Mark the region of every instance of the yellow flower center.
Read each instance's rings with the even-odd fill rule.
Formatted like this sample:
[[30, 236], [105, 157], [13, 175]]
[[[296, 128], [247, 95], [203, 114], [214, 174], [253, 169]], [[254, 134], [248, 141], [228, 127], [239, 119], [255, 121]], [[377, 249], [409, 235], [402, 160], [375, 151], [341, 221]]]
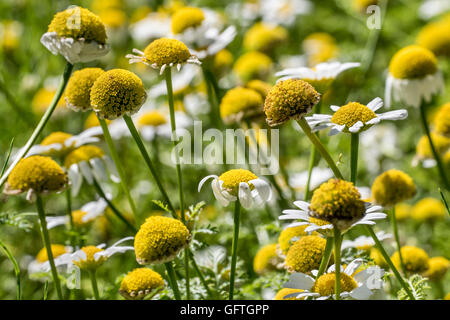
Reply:
[[[401, 249], [401, 253], [406, 271], [412, 273], [421, 273], [427, 270], [429, 266], [429, 258], [426, 252], [422, 249], [417, 247], [411, 246], [403, 246]], [[397, 251], [392, 255], [391, 260], [398, 270], [401, 268], [400, 259], [398, 251]]]
[[[53, 255], [53, 258], [55, 258], [59, 256], [68, 252], [65, 246], [60, 244], [51, 244], [51, 251]], [[42, 248], [38, 253], [36, 257], [36, 259], [39, 263], [43, 263], [47, 261], [48, 261], [48, 257], [46, 248]]]
[[279, 290], [275, 297], [274, 296], [274, 300], [304, 300], [304, 298], [300, 299], [296, 299], [295, 297], [287, 298], [283, 298], [286, 296], [290, 294], [296, 293], [300, 293], [304, 291], [305, 290], [297, 289], [288, 288], [284, 288], [280, 290]]
[[443, 203], [437, 199], [431, 198], [424, 198], [415, 204], [412, 210], [412, 218], [420, 222], [428, 221], [432, 221], [446, 218], [446, 209]]
[[175, 34], [183, 33], [187, 29], [193, 27], [193, 28], [197, 27], [201, 25], [205, 18], [203, 11], [201, 9], [193, 7], [183, 7], [175, 12], [172, 17], [171, 25], [172, 31]]
[[213, 67], [214, 70], [217, 74], [222, 75], [231, 68], [231, 66], [233, 62], [233, 56], [231, 52], [225, 49], [223, 49], [220, 51], [214, 56]]
[[92, 246], [86, 246], [81, 248], [81, 249], [86, 255], [86, 259], [82, 259], [77, 261], [73, 261], [73, 263], [81, 269], [84, 270], [94, 270], [101, 266], [107, 259], [105, 256], [102, 256], [97, 259], [94, 258], [94, 255], [99, 252], [104, 251], [104, 250], [91, 245]]
[[445, 20], [432, 23], [430, 23], [423, 28], [418, 35], [416, 41], [417, 44], [428, 49], [438, 56], [450, 56], [450, 20]]
[[268, 271], [275, 270], [278, 262], [278, 257], [276, 253], [277, 244], [268, 244], [270, 245], [263, 246], [257, 253], [254, 258], [253, 264], [253, 268], [256, 273], [262, 274]]
[[310, 66], [314, 66], [320, 63], [325, 62], [331, 59], [336, 57], [338, 53], [338, 48], [335, 39], [330, 35], [326, 33], [313, 33], [306, 37], [302, 44], [302, 46], [308, 57], [308, 63]]
[[148, 268], [137, 268], [127, 274], [123, 279], [120, 286], [119, 292], [125, 297], [129, 299], [141, 299], [154, 290], [163, 288], [165, 284], [163, 279], [160, 274]]
[[[351, 102], [338, 109], [331, 118], [331, 122], [335, 123], [339, 125], [344, 125], [347, 127], [343, 130], [348, 133], [348, 128], [352, 127], [356, 122], [361, 121], [364, 125], [368, 121], [376, 117], [376, 114], [370, 109], [366, 106], [357, 102]], [[365, 129], [369, 128], [371, 126], [367, 126]]]
[[240, 183], [248, 183], [251, 189], [253, 186], [248, 182], [258, 178], [256, 175], [249, 171], [244, 169], [233, 169], [226, 172], [219, 176], [219, 180], [223, 181], [222, 188], [229, 190], [230, 194], [237, 195], [238, 193]]
[[376, 248], [371, 248], [370, 251], [370, 257], [376, 265], [377, 265], [383, 268], [388, 268], [388, 266], [381, 252]]
[[[450, 147], [450, 138], [444, 136], [431, 131], [431, 138], [433, 142], [435, 148], [438, 153], [441, 154], [445, 153]], [[433, 154], [430, 146], [428, 136], [422, 136], [419, 141], [416, 147], [416, 152], [419, 157], [423, 159], [429, 158], [433, 158]]]
[[72, 137], [72, 135], [64, 132], [58, 131], [52, 133], [43, 139], [41, 143], [39, 144], [46, 146], [54, 144], [59, 144], [63, 145], [66, 140], [71, 137]]
[[[318, 293], [322, 296], [334, 295], [335, 291], [335, 284], [336, 278], [335, 273], [328, 273], [319, 277], [316, 281], [314, 285], [312, 290], [317, 293]], [[350, 276], [344, 273], [340, 273], [340, 284], [341, 292], [350, 292], [357, 287], [356, 281]]]
[[450, 137], [450, 103], [445, 103], [439, 110], [434, 119], [434, 123], [436, 132], [444, 136]]
[[273, 26], [260, 22], [258, 22], [251, 27], [247, 32], [244, 37], [243, 43], [244, 47], [249, 51], [257, 51], [268, 52], [287, 39], [287, 33], [286, 29], [280, 26]]
[[424, 273], [424, 276], [433, 281], [438, 281], [444, 278], [445, 275], [450, 266], [450, 261], [443, 257], [438, 256], [440, 257], [434, 257], [429, 259], [429, 266], [428, 270]]
[[431, 51], [425, 48], [415, 45], [411, 45], [399, 50], [393, 57], [390, 63], [389, 68], [390, 73], [397, 79], [413, 79], [422, 78], [426, 76], [437, 72], [437, 59]]
[[281, 232], [278, 239], [278, 244], [280, 249], [283, 254], [286, 254], [292, 243], [297, 241], [302, 236], [306, 236], [307, 234], [304, 230], [308, 226], [304, 225], [302, 226], [292, 227], [284, 229]]
[[138, 121], [138, 125], [141, 126], [152, 126], [156, 127], [167, 123], [167, 119], [166, 118], [160, 111], [154, 110], [155, 111], [150, 111], [141, 116]]
[[285, 261], [286, 267], [289, 272], [295, 272], [308, 273], [315, 269], [318, 269], [325, 249], [326, 241], [325, 239], [320, 237], [310, 235], [312, 236], [303, 236], [290, 247], [287, 253]]
[[186, 63], [191, 56], [190, 52], [186, 45], [182, 42], [175, 39], [162, 38], [152, 41], [144, 50], [144, 54], [145, 58], [149, 64], [156, 64], [157, 67], [160, 68], [164, 65], [168, 66]]
[[257, 92], [261, 95], [262, 99], [265, 99], [272, 87], [269, 83], [259, 80], [255, 79], [250, 81], [246, 84], [246, 88], [252, 89], [253, 90]]
[[262, 79], [266, 78], [269, 74], [272, 66], [272, 62], [271, 58], [264, 54], [260, 52], [256, 51], [251, 51], [244, 54], [237, 59], [234, 65], [233, 70], [239, 77], [243, 82], [247, 82], [253, 79]]
[[72, 219], [75, 226], [80, 227], [81, 227], [87, 224], [90, 221], [83, 221], [83, 217], [87, 214], [85, 211], [79, 210], [74, 210], [76, 211], [72, 211]]
[[48, 28], [48, 32], [56, 32], [60, 37], [71, 38], [77, 40], [82, 38], [88, 41], [95, 41], [101, 44], [105, 44], [106, 40], [106, 32], [104, 24], [99, 17], [87, 9], [79, 7], [75, 7], [56, 13]]
[[105, 71], [99, 68], [84, 68], [73, 73], [68, 83], [66, 88], [65, 93], [66, 102], [75, 108], [80, 110], [85, 111], [91, 108], [90, 95], [92, 87], [94, 83]]
[[405, 173], [399, 170], [391, 169], [378, 176], [373, 183], [371, 191], [374, 198], [376, 202], [385, 207], [392, 206], [396, 204], [411, 198], [416, 194], [416, 188], [413, 181], [411, 177]]
[[101, 158], [105, 155], [104, 154], [103, 150], [98, 147], [91, 145], [86, 145], [78, 148], [73, 151], [67, 155], [64, 161], [64, 167], [69, 169], [72, 164], [76, 164], [83, 161], [88, 161], [95, 158]]
[[241, 112], [252, 114], [258, 113], [262, 114], [263, 105], [263, 101], [261, 95], [257, 92], [251, 89], [241, 87], [237, 87], [227, 91], [221, 102], [220, 107], [220, 112], [221, 116], [224, 120], [231, 116], [238, 114]]

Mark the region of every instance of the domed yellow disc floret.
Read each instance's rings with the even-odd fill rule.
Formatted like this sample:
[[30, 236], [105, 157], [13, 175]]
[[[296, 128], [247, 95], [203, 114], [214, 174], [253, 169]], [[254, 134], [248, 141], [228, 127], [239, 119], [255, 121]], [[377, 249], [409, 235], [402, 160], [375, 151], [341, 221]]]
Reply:
[[125, 114], [130, 116], [138, 111], [146, 99], [146, 93], [141, 79], [132, 72], [122, 69], [114, 69], [104, 73], [97, 79], [92, 87], [90, 97], [92, 106], [95, 112], [102, 118], [111, 120], [120, 117]]
[[303, 41], [302, 46], [308, 57], [308, 64], [312, 67], [320, 63], [325, 62], [336, 57], [338, 53], [338, 47], [334, 38], [330, 34], [321, 32], [309, 34]]
[[305, 116], [320, 100], [320, 94], [308, 83], [302, 80], [296, 79], [287, 79], [289, 80], [280, 81], [270, 90], [265, 100], [264, 111], [269, 125], [274, 126], [285, 122], [291, 119], [297, 120]]
[[419, 45], [428, 49], [438, 56], [450, 56], [450, 20], [443, 20], [445, 21], [440, 21], [426, 25], [420, 32], [417, 37], [416, 42]]
[[304, 236], [309, 235], [303, 230], [305, 230], [307, 226], [303, 225], [304, 226], [299, 226], [286, 228], [282, 230], [279, 236], [278, 241], [278, 245], [280, 250], [282, 254], [286, 254], [291, 245], [295, 242], [298, 241], [301, 236]]
[[[63, 254], [68, 253], [68, 252], [65, 246], [60, 244], [51, 244], [51, 251], [53, 255], [53, 258], [55, 258]], [[44, 262], [48, 261], [48, 257], [46, 248], [44, 248], [40, 250], [36, 256], [36, 260], [40, 263], [44, 263]]]
[[365, 205], [357, 188], [351, 182], [335, 179], [330, 179], [328, 182], [324, 183], [317, 189], [314, 192], [311, 200], [310, 209], [313, 215], [318, 218], [324, 220], [329, 221], [334, 224], [339, 224], [340, 221], [352, 221], [361, 219], [365, 213]]
[[244, 54], [237, 59], [234, 65], [233, 70], [239, 77], [244, 83], [249, 81], [253, 79], [265, 79], [269, 74], [272, 66], [272, 62], [271, 58], [264, 54], [260, 52], [255, 51], [251, 51]]
[[279, 259], [276, 253], [277, 244], [271, 244], [261, 247], [254, 258], [253, 264], [253, 268], [256, 273], [261, 274], [266, 273], [264, 272], [275, 270]]
[[59, 131], [52, 133], [43, 139], [41, 143], [39, 144], [46, 146], [54, 144], [59, 144], [63, 145], [65, 141], [71, 137], [73, 136], [71, 134]]
[[165, 284], [163, 279], [160, 274], [148, 268], [137, 268], [127, 274], [123, 279], [120, 286], [119, 293], [127, 299], [136, 300], [144, 299], [143, 298], [150, 293], [155, 290], [159, 290], [163, 288]]
[[246, 49], [250, 51], [258, 51], [267, 52], [271, 50], [281, 43], [286, 41], [288, 35], [286, 29], [280, 26], [273, 26], [260, 22], [258, 22], [249, 29], [244, 36], [243, 44]]
[[78, 227], [82, 227], [92, 221], [83, 221], [83, 217], [87, 214], [85, 211], [79, 210], [74, 210], [76, 211], [72, 211], [72, 219], [74, 226]]
[[[376, 115], [371, 109], [364, 105], [357, 102], [350, 102], [337, 110], [331, 118], [331, 122], [335, 123], [339, 125], [345, 125], [344, 132], [350, 132], [347, 130], [359, 121], [361, 121], [364, 125], [368, 121], [376, 117]], [[362, 130], [368, 129], [372, 125], [365, 125]]]
[[182, 33], [187, 29], [192, 27], [196, 27], [200, 26], [205, 18], [203, 11], [199, 8], [191, 7], [183, 7], [175, 12], [172, 17], [171, 26], [173, 34], [177, 34]]
[[304, 291], [305, 290], [297, 289], [288, 288], [284, 288], [280, 290], [279, 290], [276, 295], [275, 294], [274, 300], [304, 300], [304, 298], [298, 299], [294, 297], [288, 298], [283, 298], [286, 296], [290, 294], [296, 293], [300, 293]]
[[318, 269], [325, 249], [326, 240], [320, 237], [316, 236], [303, 236], [289, 248], [286, 256], [285, 263], [286, 267], [289, 272], [297, 272], [308, 273], [315, 269]]
[[239, 186], [241, 182], [250, 184], [250, 189], [254, 187], [248, 182], [250, 181], [259, 178], [250, 171], [243, 169], [233, 169], [226, 172], [219, 176], [219, 180], [223, 181], [222, 187], [228, 190], [231, 194], [236, 195], [238, 194]]
[[446, 209], [443, 203], [437, 199], [431, 198], [424, 198], [417, 202], [414, 206], [412, 210], [412, 218], [417, 221], [421, 222], [428, 221], [432, 221], [442, 219], [446, 217]]
[[67, 106], [77, 111], [80, 110], [85, 111], [91, 108], [90, 95], [92, 87], [94, 83], [105, 71], [99, 68], [84, 68], [73, 73], [67, 85], [65, 92], [65, 99]]
[[389, 70], [392, 75], [393, 76], [398, 79], [413, 79], [422, 78], [426, 76], [437, 72], [437, 60], [433, 52], [425, 48], [415, 45], [411, 45], [399, 50], [392, 58], [389, 66]]
[[[318, 293], [322, 296], [334, 295], [335, 291], [335, 284], [336, 278], [335, 273], [328, 273], [321, 276], [316, 280], [314, 285], [312, 291]], [[350, 276], [344, 273], [340, 273], [340, 286], [341, 292], [350, 292], [357, 287], [356, 281]]]
[[21, 160], [12, 171], [8, 178], [8, 190], [14, 193], [26, 192], [30, 189], [38, 193], [59, 191], [64, 188], [68, 181], [67, 177], [63, 170], [55, 161], [48, 157], [40, 156], [32, 156]]
[[257, 79], [249, 81], [245, 86], [247, 86], [245, 87], [251, 89], [259, 93], [263, 99], [265, 99], [272, 87], [269, 83]]
[[[414, 273], [421, 273], [425, 271], [429, 268], [429, 258], [426, 252], [422, 249], [417, 247], [411, 246], [403, 246], [401, 249], [401, 253], [405, 268], [407, 272]], [[401, 268], [399, 254], [397, 250], [392, 256], [391, 259], [396, 268], [399, 269]]]
[[[426, 135], [421, 137], [416, 147], [416, 153], [419, 158], [423, 159], [430, 158], [434, 158], [429, 141], [428, 137]], [[436, 133], [437, 132], [431, 132], [431, 137], [434, 146], [437, 152], [441, 154], [445, 153], [450, 147], [450, 138]]]
[[450, 103], [447, 103], [442, 106], [441, 106], [434, 119], [434, 121], [435, 131], [439, 134], [450, 138]]
[[77, 39], [83, 39], [87, 41], [95, 41], [100, 44], [105, 44], [106, 40], [106, 32], [104, 24], [99, 17], [87, 9], [79, 7], [65, 9], [65, 11], [59, 12], [54, 16], [48, 28], [48, 32], [56, 32], [60, 37]]
[[374, 247], [370, 249], [370, 257], [374, 262], [374, 263], [382, 268], [388, 268], [388, 265], [385, 260], [379, 249], [378, 249]]
[[371, 190], [374, 198], [376, 202], [385, 207], [389, 207], [406, 200], [412, 198], [416, 193], [416, 188], [414, 183], [411, 177], [405, 173], [399, 170], [392, 169], [383, 173], [377, 177], [373, 183]]
[[86, 255], [86, 259], [74, 260], [73, 263], [81, 269], [84, 270], [94, 270], [101, 266], [107, 259], [105, 256], [101, 256], [96, 259], [95, 259], [94, 255], [99, 252], [104, 251], [104, 250], [97, 247], [90, 245], [92, 246], [86, 246], [81, 248], [81, 249]]
[[154, 65], [160, 68], [164, 66], [174, 66], [178, 64], [182, 64], [186, 63], [191, 56], [190, 52], [186, 45], [182, 42], [175, 39], [162, 38], [152, 41], [144, 50], [144, 54], [147, 64]]
[[152, 126], [156, 127], [167, 123], [167, 120], [165, 116], [160, 111], [154, 110], [155, 111], [151, 111], [147, 112], [140, 117], [138, 121], [138, 125], [142, 127], [143, 126]]
[[236, 121], [240, 121], [243, 117], [250, 117], [258, 114], [262, 114], [263, 106], [263, 100], [260, 94], [254, 90], [241, 87], [237, 87], [227, 91], [221, 102], [220, 107], [220, 114], [223, 120], [227, 123], [231, 123]]
[[231, 68], [231, 67], [233, 63], [233, 54], [229, 51], [225, 49], [222, 49], [214, 56], [213, 67], [214, 72], [220, 75], [222, 75]]
[[423, 275], [433, 281], [438, 281], [444, 278], [445, 275], [450, 266], [450, 261], [448, 260], [444, 257], [439, 256], [437, 257], [433, 257], [429, 259], [429, 266], [428, 270]]
[[187, 246], [191, 237], [189, 230], [178, 220], [162, 216], [152, 216], [147, 219], [144, 224], [142, 224], [135, 238], [134, 245], [136, 256], [138, 263], [143, 264], [163, 263], [173, 260], [180, 250], [181, 250]]
[[98, 147], [91, 145], [86, 145], [78, 148], [73, 151], [67, 155], [64, 161], [64, 167], [69, 169], [72, 164], [76, 164], [83, 161], [88, 161], [95, 158], [101, 158], [105, 155], [104, 154], [103, 150]]

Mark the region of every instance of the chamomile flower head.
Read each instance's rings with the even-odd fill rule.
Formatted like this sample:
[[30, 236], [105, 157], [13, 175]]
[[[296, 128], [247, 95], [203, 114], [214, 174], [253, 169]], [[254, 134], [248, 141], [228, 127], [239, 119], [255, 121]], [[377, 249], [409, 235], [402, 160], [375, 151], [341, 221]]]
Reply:
[[162, 216], [151, 216], [141, 226], [135, 238], [134, 245], [137, 262], [143, 265], [164, 263], [173, 260], [181, 250], [188, 246], [192, 235], [183, 223], [176, 219]]
[[251, 89], [259, 93], [263, 99], [265, 99], [272, 87], [270, 84], [261, 80], [256, 79], [248, 82], [245, 86], [246, 88]]
[[240, 56], [236, 61], [233, 67], [233, 72], [245, 83], [253, 79], [258, 79], [263, 80], [267, 78], [272, 69], [272, 65], [273, 63], [270, 57], [269, 57], [263, 53], [256, 51], [250, 51]]
[[72, 6], [65, 10], [55, 14], [48, 28], [48, 30], [41, 38], [41, 43], [55, 55], [60, 54], [69, 62], [72, 64], [80, 62], [88, 62], [100, 58], [109, 52], [110, 47], [106, 43], [106, 31], [105, 26], [99, 17], [87, 9], [75, 6]]
[[220, 106], [220, 113], [221, 117], [226, 124], [237, 123], [243, 120], [262, 116], [263, 106], [263, 100], [260, 94], [254, 90], [242, 87], [237, 87], [227, 91], [222, 100]]
[[[370, 251], [375, 245], [375, 243], [372, 237], [363, 236], [359, 236], [353, 240], [344, 240], [341, 245], [341, 250], [343, 250], [349, 248], [356, 248], [357, 250]], [[376, 233], [377, 237], [380, 241], [391, 238], [393, 236], [382, 231]]]
[[233, 55], [230, 51], [226, 49], [221, 49], [214, 57], [213, 64], [213, 68], [214, 72], [220, 76], [222, 76], [226, 74], [231, 68], [234, 60], [234, 56]]
[[[429, 267], [429, 257], [427, 253], [423, 249], [413, 246], [404, 246], [400, 248], [403, 262], [405, 269], [408, 273], [422, 273], [426, 271]], [[400, 260], [400, 256], [397, 250], [391, 257], [392, 263], [397, 267], [395, 268], [400, 269], [401, 265]]]
[[262, 22], [257, 22], [245, 33], [243, 41], [243, 45], [246, 50], [251, 51], [255, 51], [268, 52], [272, 51], [275, 47], [281, 44], [287, 40], [288, 36], [287, 30], [283, 27]]
[[391, 169], [378, 176], [374, 181], [372, 185], [372, 195], [377, 203], [384, 207], [391, 207], [397, 204], [413, 197], [416, 193], [416, 187], [411, 177], [405, 173], [399, 170]]
[[66, 187], [68, 180], [66, 173], [63, 170], [56, 162], [49, 157], [39, 156], [32, 156], [27, 158], [21, 159], [11, 172], [8, 178], [4, 193], [12, 195], [19, 194], [25, 192], [27, 193], [27, 200], [32, 200], [32, 196], [36, 193], [43, 194], [62, 191]]
[[270, 91], [265, 99], [264, 108], [267, 123], [271, 126], [276, 126], [285, 123], [291, 119], [298, 120], [304, 117], [320, 100], [320, 94], [308, 83], [302, 80], [296, 79], [288, 79], [283, 81], [279, 81]]
[[390, 61], [389, 70], [389, 74], [386, 83], [386, 96], [385, 98], [387, 106], [390, 107], [391, 95], [395, 101], [402, 102], [410, 106], [417, 107], [421, 105], [422, 101], [426, 102], [430, 102], [433, 96], [443, 90], [444, 85], [442, 75], [438, 69], [437, 60], [433, 52], [423, 47], [415, 45], [411, 45], [404, 48], [397, 52]]
[[193, 7], [183, 7], [176, 11], [173, 15], [171, 21], [171, 26], [173, 34], [178, 34], [183, 32], [189, 28], [194, 28], [200, 26], [205, 18], [203, 11], [199, 8]]
[[277, 265], [279, 264], [280, 260], [276, 252], [277, 244], [270, 244], [264, 246], [260, 248], [254, 258], [253, 263], [253, 268], [256, 273], [261, 275], [269, 271], [277, 270]]
[[331, 128], [329, 135], [334, 135], [341, 132], [350, 133], [359, 133], [365, 131], [374, 125], [379, 123], [383, 120], [404, 120], [408, 115], [407, 110], [403, 109], [377, 114], [374, 112], [383, 106], [383, 102], [381, 98], [374, 98], [367, 106], [357, 102], [351, 102], [341, 107], [332, 105], [330, 108], [334, 113], [333, 115], [321, 114], [316, 114], [306, 118], [313, 131], [317, 131], [322, 129]]
[[442, 279], [443, 279], [447, 272], [447, 271], [450, 267], [450, 261], [444, 257], [439, 256], [437, 257], [433, 257], [429, 259], [429, 265], [428, 269], [424, 272], [424, 276], [433, 281], [438, 281]]
[[434, 126], [436, 133], [437, 133], [443, 136], [450, 138], [450, 103], [447, 103], [442, 106], [441, 106], [439, 110], [434, 118]]
[[285, 297], [292, 294], [298, 294], [304, 291], [300, 289], [285, 288], [281, 288], [277, 293], [274, 298], [274, 300], [301, 300], [304, 298], [300, 299], [295, 298], [297, 297], [293, 297], [285, 298]]
[[199, 192], [206, 181], [212, 178], [211, 186], [215, 197], [221, 205], [228, 206], [230, 202], [239, 200], [240, 204], [246, 209], [250, 208], [254, 205], [261, 206], [272, 198], [272, 189], [268, 182], [258, 177], [250, 171], [243, 169], [233, 169], [224, 173], [220, 176], [212, 175], [207, 176], [200, 181], [198, 188]]
[[[28, 272], [32, 278], [40, 278], [41, 275], [45, 274], [45, 276], [48, 276], [47, 271], [45, 266], [48, 261], [47, 249], [44, 247], [39, 251], [34, 260], [32, 260], [28, 266]], [[72, 252], [73, 248], [69, 246], [67, 246], [60, 244], [51, 244], [51, 248], [52, 254], [54, 259], [64, 254]]]
[[421, 46], [428, 49], [433, 52], [437, 56], [443, 56], [450, 57], [450, 35], [448, 31], [450, 27], [450, 22], [447, 20], [442, 20], [434, 23], [430, 23], [424, 27], [419, 33], [416, 39], [416, 43]]
[[309, 235], [311, 236], [303, 236], [290, 247], [286, 255], [285, 262], [285, 266], [289, 273], [296, 272], [309, 273], [313, 270], [318, 268], [322, 259], [325, 249], [326, 244], [326, 240], [318, 236]]
[[278, 239], [278, 248], [281, 254], [284, 255], [286, 254], [291, 245], [302, 237], [308, 235], [308, 234], [305, 230], [306, 226], [302, 225], [304, 226], [290, 227], [286, 228], [281, 231], [279, 236]]
[[338, 47], [334, 38], [330, 34], [322, 32], [317, 32], [309, 35], [303, 40], [302, 45], [304, 51], [308, 59], [308, 63], [311, 68], [321, 63], [326, 62], [333, 59], [337, 57], [338, 53]]
[[[419, 140], [416, 147], [416, 154], [412, 162], [413, 166], [415, 166], [420, 163], [421, 163], [423, 167], [428, 168], [435, 166], [436, 164], [429, 141], [428, 136], [424, 135]], [[437, 153], [442, 155], [446, 153], [450, 148], [450, 137], [445, 136], [432, 131], [430, 135]]]
[[131, 115], [139, 111], [146, 99], [146, 93], [141, 79], [132, 72], [122, 69], [113, 69], [104, 73], [96, 80], [91, 89], [90, 98], [92, 108], [100, 118], [112, 120], [118, 118], [124, 115]]
[[65, 99], [66, 105], [70, 108], [75, 111], [86, 111], [91, 109], [91, 104], [90, 97], [91, 89], [94, 83], [105, 71], [100, 68], [84, 68], [73, 73], [67, 85], [65, 92]]
[[102, 149], [93, 145], [85, 145], [74, 150], [67, 155], [64, 160], [64, 166], [68, 172], [69, 179], [72, 185], [71, 187], [72, 195], [76, 196], [80, 189], [84, 179], [90, 184], [94, 183], [94, 179], [98, 182], [108, 180], [108, 170], [112, 181], [119, 182], [117, 171], [109, 157], [107, 157]]
[[389, 268], [389, 267], [382, 254], [379, 250], [378, 248], [374, 247], [370, 249], [370, 253], [369, 256], [373, 261], [374, 263], [380, 267], [385, 269]]
[[427, 197], [429, 198], [424, 198], [419, 201], [413, 206], [412, 211], [412, 215], [411, 213], [412, 218], [418, 222], [433, 221], [444, 219], [447, 215], [445, 206], [440, 200], [433, 198]]
[[121, 284], [119, 289], [119, 293], [125, 298], [129, 300], [140, 300], [144, 298], [149, 294], [164, 289], [165, 283], [161, 275], [149, 268], [142, 267], [144, 268], [137, 268], [130, 272], [122, 279]]
[[162, 38], [153, 41], [145, 48], [143, 52], [137, 49], [133, 49], [133, 53], [138, 55], [129, 54], [126, 57], [130, 59], [130, 63], [141, 62], [152, 67], [152, 68], [160, 70], [160, 74], [162, 74], [166, 68], [177, 67], [178, 72], [180, 70], [182, 65], [186, 63], [196, 64], [200, 65], [201, 64], [197, 57], [192, 55], [186, 45], [182, 42], [176, 39]]

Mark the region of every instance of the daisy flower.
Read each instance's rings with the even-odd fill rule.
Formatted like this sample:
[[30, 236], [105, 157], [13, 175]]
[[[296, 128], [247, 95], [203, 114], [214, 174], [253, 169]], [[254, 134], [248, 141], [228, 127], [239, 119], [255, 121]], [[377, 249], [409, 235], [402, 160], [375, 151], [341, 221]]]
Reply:
[[[340, 298], [346, 299], [367, 300], [371, 298], [376, 292], [381, 290], [383, 286], [383, 282], [382, 278], [385, 271], [377, 266], [372, 266], [358, 272], [363, 262], [362, 259], [354, 259], [345, 269], [341, 267], [341, 289]], [[287, 295], [283, 298], [295, 298], [299, 299], [309, 297], [319, 300], [335, 299], [334, 291], [335, 281], [335, 267], [333, 264], [325, 274], [316, 279], [309, 275], [302, 273], [293, 273], [288, 282], [284, 284], [285, 288], [304, 290], [300, 293], [296, 292]], [[312, 274], [317, 276], [317, 270], [313, 270]]]
[[341, 107], [332, 105], [330, 108], [334, 113], [333, 115], [319, 114], [315, 114], [310, 117], [306, 117], [307, 122], [311, 127], [313, 132], [328, 128], [331, 128], [329, 135], [334, 135], [341, 132], [352, 133], [359, 133], [368, 129], [372, 126], [379, 123], [383, 120], [404, 120], [408, 115], [407, 110], [403, 109], [377, 114], [375, 112], [383, 106], [383, 100], [377, 97], [367, 104], [367, 106], [357, 102], [351, 102]]
[[239, 123], [244, 120], [251, 121], [260, 118], [264, 118], [263, 107], [264, 102], [262, 96], [256, 91], [252, 89], [241, 87], [237, 87], [227, 91], [220, 103], [220, 115], [225, 124]]
[[121, 284], [119, 289], [119, 293], [125, 298], [129, 300], [139, 300], [144, 299], [148, 295], [152, 293], [152, 296], [163, 289], [165, 285], [165, 282], [160, 274], [156, 272], [149, 268], [137, 268], [130, 272], [122, 279]]
[[[359, 250], [362, 250], [367, 251], [371, 249], [375, 246], [375, 243], [372, 237], [363, 236], [359, 236], [353, 240], [344, 240], [341, 245], [341, 250], [343, 250], [349, 248], [355, 248]], [[376, 233], [377, 238], [381, 241], [383, 240], [392, 238], [392, 235], [384, 232], [385, 231], [380, 231]]]
[[[139, 130], [143, 137], [146, 141], [150, 141], [154, 140], [157, 136], [170, 139], [172, 134], [171, 126], [169, 120], [169, 115], [156, 109], [150, 110], [144, 113], [137, 118], [137, 125]], [[179, 111], [175, 111], [175, 119], [177, 126], [177, 130], [182, 130], [180, 129], [186, 128], [192, 125], [192, 119], [185, 114], [186, 113]]]
[[215, 197], [221, 205], [226, 206], [231, 202], [239, 200], [240, 204], [246, 209], [251, 208], [254, 204], [261, 206], [272, 198], [272, 191], [269, 183], [247, 170], [243, 169], [233, 169], [224, 173], [220, 176], [212, 175], [207, 176], [200, 181], [198, 188], [198, 192], [200, 192], [203, 185], [207, 180], [212, 179], [211, 186]]
[[40, 41], [45, 47], [55, 55], [60, 54], [70, 63], [87, 62], [98, 59], [108, 53], [110, 48], [106, 41], [106, 31], [105, 26], [99, 17], [87, 9], [75, 6], [72, 6], [67, 9], [56, 14], [50, 24], [47, 32], [43, 34]]
[[106, 72], [100, 68], [84, 68], [74, 72], [71, 76], [68, 83], [64, 93], [66, 105], [69, 108], [77, 112], [80, 111], [86, 111], [92, 109], [90, 98], [91, 90], [93, 85], [98, 78]]
[[[416, 167], [419, 163], [425, 168], [431, 168], [436, 166], [437, 164], [432, 152], [428, 137], [425, 135], [420, 138], [417, 144], [416, 149], [416, 154], [412, 161], [412, 165]], [[444, 156], [450, 149], [450, 137], [440, 134], [436, 132], [431, 132], [430, 135], [433, 142], [434, 147], [439, 155]]]
[[[31, 278], [35, 278], [48, 277], [48, 267], [46, 263], [48, 261], [48, 257], [46, 248], [42, 248], [38, 253], [34, 259], [29, 263], [28, 268], [28, 272]], [[51, 249], [54, 259], [64, 254], [71, 253], [73, 250], [73, 248], [69, 246], [65, 246], [60, 244], [51, 244]]]
[[391, 169], [381, 174], [375, 178], [371, 188], [373, 197], [376, 203], [386, 208], [392, 207], [399, 203], [405, 201], [414, 197], [417, 191], [413, 179], [407, 174], [399, 170]]

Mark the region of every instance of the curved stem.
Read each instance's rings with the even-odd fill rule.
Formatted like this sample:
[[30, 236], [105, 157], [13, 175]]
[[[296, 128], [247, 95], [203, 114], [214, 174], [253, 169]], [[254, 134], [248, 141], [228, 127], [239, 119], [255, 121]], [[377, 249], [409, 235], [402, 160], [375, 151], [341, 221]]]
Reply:
[[237, 254], [237, 249], [239, 234], [240, 208], [240, 204], [239, 200], [236, 200], [235, 204], [234, 217], [234, 228], [233, 232], [232, 251], [231, 269], [230, 274], [229, 296], [229, 300], [233, 300], [234, 290], [235, 274], [236, 270]]
[[62, 292], [58, 275], [57, 270], [55, 265], [48, 231], [47, 226], [42, 198], [39, 194], [36, 194], [36, 205], [40, 222], [42, 240], [46, 249], [49, 263], [50, 264], [52, 276], [57, 293], [59, 299], [62, 300], [63, 298]]
[[181, 297], [178, 286], [175, 273], [171, 261], [165, 263], [166, 270], [168, 275], [169, 282], [174, 294], [175, 299], [177, 300], [181, 300]]
[[30, 149], [35, 143], [40, 134], [43, 130], [55, 109], [62, 95], [67, 84], [73, 69], [73, 64], [67, 63], [63, 74], [63, 78], [57, 90], [49, 107], [44, 114], [28, 140], [24, 146], [20, 150], [16, 156], [13, 162], [7, 170], [0, 179], [0, 187], [3, 186], [12, 170], [23, 157], [27, 154]]
[[334, 245], [335, 243], [334, 249], [335, 271], [335, 298], [336, 300], [340, 300], [340, 289], [341, 281], [340, 283], [341, 263], [341, 245], [342, 237], [339, 230], [334, 225], [333, 229], [334, 233]]
[[391, 222], [395, 239], [399, 256], [400, 263], [403, 274], [406, 275], [406, 271], [405, 267], [404, 262], [401, 251], [401, 247], [398, 229], [396, 216], [395, 207], [393, 207], [391, 211]]
[[94, 295], [95, 300], [100, 300], [100, 297], [97, 282], [96, 275], [96, 271], [94, 270], [90, 271], [89, 272], [90, 280], [91, 282], [92, 288]]
[[21, 274], [19, 266], [16, 260], [10, 251], [4, 243], [0, 240], [0, 247], [4, 252], [13, 265], [15, 273], [16, 278], [17, 296], [17, 300], [22, 300], [21, 285], [21, 277], [20, 279]]
[[324, 273], [329, 263], [333, 249], [332, 251], [333, 247], [334, 238], [332, 237], [327, 237], [326, 240], [326, 244], [325, 249], [319, 268], [316, 278], [317, 279]]
[[321, 155], [325, 160], [326, 161], [333, 172], [336, 178], [343, 179], [343, 176], [328, 152], [324, 146], [322, 144], [315, 134], [313, 134], [310, 127], [304, 118], [301, 118], [298, 122], [300, 126], [304, 132], [313, 144], [317, 149]]
[[355, 184], [356, 184], [357, 170], [358, 162], [358, 158], [359, 138], [359, 133], [351, 133], [351, 156], [350, 160], [351, 174], [350, 181]]

